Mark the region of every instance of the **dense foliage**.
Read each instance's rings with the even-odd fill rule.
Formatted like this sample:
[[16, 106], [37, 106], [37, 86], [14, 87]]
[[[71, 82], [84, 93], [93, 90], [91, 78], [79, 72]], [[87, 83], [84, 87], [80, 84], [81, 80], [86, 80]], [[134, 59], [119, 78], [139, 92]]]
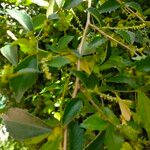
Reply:
[[150, 81], [150, 42], [149, 38], [150, 24], [149, 20], [150, 10], [148, 1], [139, 0], [135, 1], [125, 0], [89, 0], [85, 1], [79, 0], [51, 0], [47, 1], [41, 0], [1, 0], [0, 13], [0, 60], [0, 109], [2, 121], [13, 138], [26, 144], [28, 149], [53, 150], [57, 150], [62, 149], [67, 150], [98, 150], [102, 149], [115, 150], [138, 150], [150, 148], [150, 101], [149, 97]]

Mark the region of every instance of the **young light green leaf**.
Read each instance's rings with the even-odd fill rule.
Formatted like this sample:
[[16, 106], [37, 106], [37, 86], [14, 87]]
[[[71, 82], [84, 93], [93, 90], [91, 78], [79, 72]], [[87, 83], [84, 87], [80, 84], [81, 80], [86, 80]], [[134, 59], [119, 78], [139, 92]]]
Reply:
[[115, 0], [109, 0], [107, 1], [101, 5], [100, 9], [100, 13], [108, 13], [109, 11], [109, 13], [113, 11], [114, 11], [120, 7], [120, 4]]
[[82, 122], [84, 123], [80, 124], [82, 125], [80, 126], [86, 129], [93, 130], [98, 130], [102, 131], [106, 129], [108, 125], [108, 122], [105, 121], [101, 119], [99, 114], [94, 114], [92, 115]]
[[19, 39], [13, 42], [12, 44], [15, 45], [19, 45], [20, 46], [20, 50], [25, 53], [30, 54], [36, 54], [38, 51], [38, 43], [36, 39], [34, 38], [30, 39], [26, 39], [22, 38], [20, 39]]
[[72, 99], [67, 105], [65, 109], [63, 117], [62, 122], [64, 125], [68, 125], [76, 116], [80, 111], [83, 106], [83, 104], [81, 100], [77, 99]]
[[8, 9], [7, 10], [8, 14], [13, 18], [17, 20], [24, 28], [25, 29], [28, 31], [34, 30], [33, 29], [32, 20], [30, 16], [25, 12], [19, 11], [20, 10], [10, 9], [12, 10]]
[[79, 123], [77, 122], [72, 121], [69, 125], [68, 128], [68, 134], [69, 132], [68, 136], [69, 134], [68, 138], [69, 136], [68, 141], [68, 150], [83, 150], [84, 148], [84, 129], [80, 128]]
[[[28, 57], [19, 64], [18, 65], [14, 70], [14, 72], [16, 75], [10, 79], [10, 86], [14, 93], [15, 98], [17, 102], [19, 102], [23, 96], [24, 93], [36, 82], [38, 70], [37, 65], [37, 57], [35, 56], [30, 56]], [[25, 71], [22, 71], [23, 70]]]
[[150, 116], [149, 118], [150, 110], [149, 108], [150, 104], [150, 99], [145, 95], [146, 94], [140, 91], [138, 91], [137, 105], [136, 110], [137, 110], [137, 114], [139, 117], [139, 121], [140, 119], [141, 123], [147, 132], [150, 139]]
[[34, 116], [33, 116], [26, 111], [22, 109], [16, 108], [10, 108], [7, 113], [2, 115], [2, 118], [5, 124], [8, 131], [12, 137], [18, 140], [23, 141], [25, 140], [34, 138], [42, 135], [49, 134], [51, 130], [43, 121], [38, 118]]
[[1, 48], [0, 50], [3, 56], [7, 58], [10, 63], [13, 63], [11, 64], [15, 66], [16, 64], [17, 66], [18, 60], [17, 47], [15, 46], [13, 46], [9, 44], [10, 45], [7, 45]]

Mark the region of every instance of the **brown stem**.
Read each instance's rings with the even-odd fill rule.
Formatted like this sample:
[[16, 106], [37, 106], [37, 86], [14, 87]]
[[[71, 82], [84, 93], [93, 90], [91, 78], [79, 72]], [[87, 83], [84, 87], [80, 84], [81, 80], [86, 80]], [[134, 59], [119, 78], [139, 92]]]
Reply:
[[[90, 14], [88, 11], [87, 15], [87, 19], [85, 27], [81, 41], [78, 47], [79, 54], [82, 54], [83, 45], [86, 38], [86, 33], [87, 35], [88, 28], [90, 24]], [[72, 98], [75, 98], [79, 89], [79, 79], [77, 76], [76, 78], [74, 90], [72, 96]], [[67, 125], [64, 130], [64, 137], [63, 146], [63, 150], [67, 150]], [[80, 59], [78, 59], [77, 64], [77, 69], [79, 72], [80, 68]], [[88, 0], [88, 8], [92, 7], [91, 6], [92, 0]]]

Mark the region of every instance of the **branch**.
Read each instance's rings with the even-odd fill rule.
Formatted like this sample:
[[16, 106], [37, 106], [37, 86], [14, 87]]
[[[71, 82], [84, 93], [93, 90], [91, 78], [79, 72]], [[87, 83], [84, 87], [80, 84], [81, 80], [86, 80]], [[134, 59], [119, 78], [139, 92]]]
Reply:
[[[83, 30], [83, 35], [80, 43], [78, 47], [79, 54], [82, 54], [83, 45], [86, 38], [86, 33], [87, 35], [88, 28], [90, 24], [90, 14], [88, 11], [87, 15], [87, 19], [84, 31]], [[75, 85], [74, 90], [72, 96], [72, 98], [75, 98], [77, 94], [79, 87], [79, 78], [76, 77]], [[67, 127], [65, 127], [64, 132], [64, 137], [63, 146], [63, 150], [67, 150], [67, 136], [68, 132], [67, 131]], [[80, 60], [78, 60], [77, 63], [77, 69], [79, 72], [80, 68]], [[92, 0], [88, 0], [88, 8], [92, 7], [91, 6]]]
[[91, 27], [96, 30], [101, 34], [107, 38], [113, 41], [122, 46], [128, 50], [132, 52], [136, 55], [138, 55], [134, 50], [130, 49], [130, 47], [119, 41], [114, 38], [103, 31], [96, 26], [92, 24], [90, 24]]

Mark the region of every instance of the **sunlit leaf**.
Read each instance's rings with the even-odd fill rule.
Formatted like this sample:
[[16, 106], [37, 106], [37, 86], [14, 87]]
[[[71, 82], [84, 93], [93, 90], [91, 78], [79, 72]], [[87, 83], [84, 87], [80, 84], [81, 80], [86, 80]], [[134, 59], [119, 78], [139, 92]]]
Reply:
[[13, 18], [17, 20], [25, 29], [29, 31], [33, 30], [32, 20], [30, 16], [25, 12], [19, 11], [20, 10], [10, 9], [12, 10], [8, 9], [7, 10], [8, 14]]
[[13, 63], [11, 64], [15, 66], [16, 64], [17, 66], [18, 60], [17, 47], [15, 46], [9, 45], [5, 45], [7, 46], [2, 47], [0, 50], [3, 56], [7, 58], [10, 63]]

